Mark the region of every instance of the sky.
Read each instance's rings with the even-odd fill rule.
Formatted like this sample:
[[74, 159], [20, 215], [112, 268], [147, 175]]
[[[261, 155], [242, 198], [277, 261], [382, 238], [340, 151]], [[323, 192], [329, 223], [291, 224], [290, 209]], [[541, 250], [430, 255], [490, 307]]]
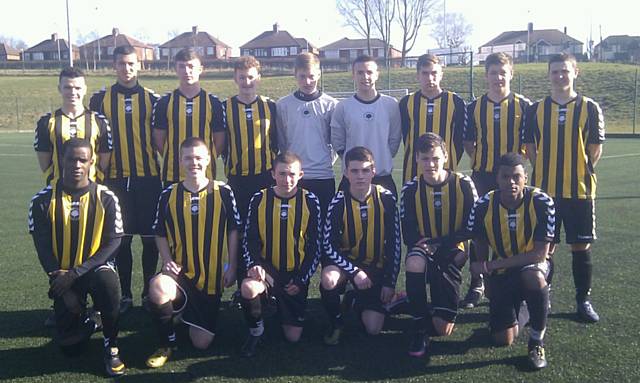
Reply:
[[[69, 0], [72, 41], [77, 42], [79, 36], [103, 36], [111, 33], [113, 27], [119, 28], [120, 32], [150, 43], [164, 43], [173, 34], [189, 31], [195, 25], [233, 47], [237, 56], [239, 47], [278, 22], [281, 30], [286, 30], [296, 37], [305, 37], [319, 48], [344, 37], [360, 38], [354, 30], [346, 26], [336, 7], [336, 0], [172, 0]], [[640, 3], [627, 0], [539, 0], [535, 1], [489, 0], [449, 0], [441, 1], [435, 12], [439, 14], [445, 11], [462, 13], [474, 29], [467, 42], [474, 50], [506, 30], [526, 30], [527, 22], [532, 22], [535, 29], [566, 29], [569, 35], [586, 44], [590, 35], [597, 44], [602, 30], [602, 38], [616, 34], [640, 35], [640, 27], [637, 20], [640, 13]], [[67, 39], [65, 0], [13, 0], [10, 8], [5, 7], [5, 12], [11, 12], [13, 16], [5, 14], [0, 25], [0, 35], [19, 39], [32, 46], [56, 33]], [[431, 34], [431, 25], [422, 28], [417, 42], [410, 55], [420, 55], [430, 48], [438, 48]], [[397, 31], [391, 35], [392, 45], [401, 48], [400, 35]]]

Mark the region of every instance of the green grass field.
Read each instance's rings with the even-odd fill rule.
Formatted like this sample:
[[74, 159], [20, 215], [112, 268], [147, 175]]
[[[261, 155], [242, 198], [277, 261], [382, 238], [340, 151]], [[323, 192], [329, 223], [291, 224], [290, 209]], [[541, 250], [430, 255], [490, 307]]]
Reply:
[[[596, 325], [586, 325], [575, 321], [570, 255], [564, 245], [556, 254], [557, 269], [552, 296], [553, 305], [546, 338], [546, 346], [550, 367], [534, 374], [526, 370], [526, 338], [521, 337], [513, 347], [493, 348], [488, 342], [486, 301], [481, 307], [459, 313], [456, 330], [450, 338], [434, 340], [432, 362], [410, 360], [406, 355], [408, 339], [404, 332], [411, 322], [408, 318], [390, 318], [382, 335], [372, 338], [364, 336], [351, 315], [348, 320], [344, 342], [333, 349], [322, 346], [321, 335], [326, 321], [319, 301], [317, 274], [312, 283], [308, 316], [303, 338], [299, 344], [289, 346], [281, 337], [278, 327], [267, 323], [267, 341], [259, 356], [252, 360], [241, 359], [237, 353], [246, 333], [241, 313], [236, 310], [225, 310], [220, 313], [218, 336], [210, 350], [200, 353], [189, 346], [184, 332], [180, 332], [179, 353], [165, 368], [151, 371], [145, 367], [144, 360], [155, 348], [153, 327], [147, 314], [138, 306], [121, 320], [121, 354], [129, 369], [128, 374], [118, 380], [125, 382], [200, 382], [205, 381], [236, 382], [252, 380], [271, 382], [344, 382], [367, 381], [416, 382], [432, 381], [449, 382], [535, 381], [540, 382], [640, 382], [638, 359], [640, 327], [637, 319], [640, 309], [637, 251], [638, 218], [640, 214], [640, 192], [638, 188], [638, 170], [640, 166], [640, 142], [636, 139], [610, 139], [605, 145], [605, 153], [598, 166], [599, 185], [597, 205], [599, 239], [594, 247], [594, 304], [603, 319]], [[31, 144], [32, 134], [0, 133], [0, 172], [5, 186], [0, 189], [0, 269], [3, 275], [0, 286], [0, 380], [16, 382], [89, 382], [105, 380], [101, 361], [102, 339], [95, 334], [88, 353], [76, 359], [64, 358], [50, 339], [50, 331], [42, 327], [51, 303], [46, 296], [47, 283], [26, 228], [27, 209], [30, 197], [42, 187], [42, 181]], [[140, 264], [136, 258], [134, 269], [135, 291], [140, 291]], [[401, 273], [398, 287], [404, 290], [404, 278]]]
[[[638, 86], [634, 81], [638, 67], [633, 65], [590, 63], [580, 63], [580, 75], [576, 81], [576, 89], [599, 102], [604, 112], [608, 132], [631, 133], [634, 116], [634, 101], [636, 105], [636, 132], [640, 134], [640, 97], [633, 99]], [[17, 71], [12, 74], [0, 76], [0, 87], [3, 91], [0, 95], [0, 131], [33, 130], [39, 116], [59, 107], [59, 96], [56, 89], [57, 83], [57, 73], [30, 75]], [[524, 64], [516, 66], [512, 90], [523, 94], [532, 100], [537, 100], [548, 94], [549, 88], [546, 64]], [[415, 69], [392, 69], [389, 74], [383, 68], [378, 84], [378, 89], [407, 89], [413, 92], [416, 88]], [[207, 90], [223, 98], [234, 95], [237, 91], [230, 75], [218, 72], [205, 72], [201, 85]], [[459, 93], [464, 99], [469, 99], [469, 68], [450, 67], [445, 69], [443, 87]], [[263, 77], [261, 92], [275, 99], [295, 90], [295, 82], [292, 76]], [[159, 93], [171, 91], [178, 86], [174, 74], [142, 73], [140, 82]], [[328, 92], [343, 91], [350, 91], [354, 90], [350, 72], [326, 73], [323, 77], [323, 89]], [[88, 76], [89, 93], [86, 102], [91, 94], [114, 81], [112, 74], [103, 70]], [[484, 67], [475, 67], [473, 73], [473, 92], [477, 98], [485, 92]]]

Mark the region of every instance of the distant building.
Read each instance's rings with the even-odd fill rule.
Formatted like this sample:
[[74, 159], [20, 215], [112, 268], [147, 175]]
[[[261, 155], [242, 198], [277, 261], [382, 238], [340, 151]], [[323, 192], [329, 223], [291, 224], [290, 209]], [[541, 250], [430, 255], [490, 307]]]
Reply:
[[0, 61], [19, 61], [21, 58], [20, 54], [20, 50], [16, 49], [5, 43], [0, 43]]
[[610, 61], [615, 62], [640, 63], [640, 36], [618, 35], [613, 35], [606, 38], [600, 43], [595, 46], [593, 52], [594, 59], [598, 61]]
[[[347, 61], [352, 61], [357, 57], [368, 53], [367, 40], [365, 39], [350, 39], [346, 37], [320, 48], [320, 57], [328, 59], [337, 59]], [[371, 56], [375, 58], [384, 58], [385, 45], [383, 40], [376, 38], [370, 38]], [[390, 45], [388, 58], [399, 58], [402, 56], [402, 52]]]
[[583, 51], [583, 43], [567, 34], [565, 27], [564, 32], [556, 29], [533, 30], [533, 23], [529, 23], [528, 30], [514, 31], [503, 32], [498, 36], [480, 47], [478, 57], [479, 61], [482, 63], [489, 54], [497, 52], [503, 52], [512, 56], [515, 61], [524, 62], [531, 61], [529, 62], [545, 61], [550, 55], [558, 53], [569, 53], [581, 58]]
[[[24, 53], [24, 61], [64, 61], [69, 60], [69, 47], [66, 40], [58, 38], [57, 33], [52, 34], [50, 39], [45, 40], [34, 46], [25, 50]], [[72, 45], [73, 59], [78, 61], [79, 57], [79, 50], [76, 45]]]
[[258, 58], [291, 58], [296, 56], [301, 53], [308, 51], [315, 54], [319, 54], [318, 48], [312, 44], [305, 38], [295, 38], [288, 32], [280, 29], [278, 23], [274, 23], [272, 30], [264, 32], [240, 47], [241, 56], [252, 55]]
[[221, 59], [227, 59], [231, 57], [232, 53], [232, 48], [228, 45], [206, 32], [199, 30], [198, 26], [193, 26], [192, 31], [183, 33], [164, 43], [159, 46], [159, 52], [160, 60], [168, 61], [172, 60], [176, 53], [182, 49], [190, 47], [195, 49], [204, 60]]
[[80, 49], [81, 58], [85, 60], [107, 60], [111, 61], [113, 58], [113, 52], [116, 47], [121, 46], [129, 46], [134, 48], [140, 61], [150, 61], [154, 59], [154, 52], [153, 47], [134, 38], [120, 33], [118, 28], [113, 28], [111, 34], [97, 39], [81, 46]]

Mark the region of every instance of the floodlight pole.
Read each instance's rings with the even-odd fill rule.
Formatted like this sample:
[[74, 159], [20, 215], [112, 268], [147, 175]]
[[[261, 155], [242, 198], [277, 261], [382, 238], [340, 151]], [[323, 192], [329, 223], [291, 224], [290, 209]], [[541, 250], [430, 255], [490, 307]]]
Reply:
[[70, 20], [69, 13], [69, 0], [66, 0], [66, 6], [67, 26], [68, 38], [67, 43], [68, 41], [69, 55], [69, 64], [72, 68], [73, 66], [73, 54], [71, 38]]

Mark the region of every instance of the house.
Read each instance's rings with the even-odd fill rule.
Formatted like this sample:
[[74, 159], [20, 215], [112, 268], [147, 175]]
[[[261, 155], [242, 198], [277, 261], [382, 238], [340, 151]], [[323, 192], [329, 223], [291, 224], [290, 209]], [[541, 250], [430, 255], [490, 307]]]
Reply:
[[[367, 54], [367, 39], [350, 39], [346, 37], [340, 40], [339, 40], [320, 48], [320, 57], [327, 59], [337, 59], [345, 61], [351, 61], [360, 55]], [[384, 57], [385, 45], [383, 40], [376, 38], [370, 38], [371, 56], [375, 58]], [[394, 48], [390, 45], [388, 58], [399, 58], [402, 56], [402, 52]]]
[[[69, 60], [69, 47], [66, 40], [58, 38], [57, 33], [52, 34], [50, 39], [45, 40], [34, 46], [25, 50], [24, 53], [24, 61], [54, 61]], [[76, 45], [72, 45], [73, 60], [79, 59], [79, 50]]]
[[5, 43], [0, 43], [0, 61], [17, 61], [21, 60], [21, 55], [19, 50]]
[[182, 49], [190, 47], [194, 48], [203, 59], [204, 61], [216, 59], [227, 59], [231, 57], [232, 52], [232, 48], [228, 45], [206, 32], [199, 30], [198, 26], [193, 26], [192, 31], [183, 33], [164, 43], [159, 46], [160, 60], [168, 61], [172, 60], [176, 53]]
[[635, 63], [640, 63], [640, 36], [618, 35], [613, 35], [606, 38], [594, 47], [593, 53], [594, 57], [597, 61], [609, 61]]
[[569, 53], [578, 57], [582, 55], [583, 51], [583, 43], [567, 34], [565, 27], [563, 32], [556, 29], [549, 29], [533, 30], [533, 23], [529, 23], [528, 29], [526, 30], [504, 32], [499, 35], [479, 48], [479, 61], [482, 63], [489, 54], [497, 52], [504, 52], [512, 56], [515, 61], [524, 62], [545, 61], [550, 55], [558, 53]]
[[288, 32], [280, 29], [278, 23], [274, 23], [272, 30], [264, 32], [240, 47], [241, 56], [252, 55], [258, 58], [290, 58], [307, 51], [315, 54], [319, 54], [318, 48], [313, 45], [306, 38], [295, 38]]
[[81, 57], [86, 60], [107, 60], [111, 61], [113, 58], [113, 52], [116, 47], [121, 46], [130, 46], [134, 48], [140, 61], [150, 61], [154, 59], [154, 52], [153, 47], [129, 36], [120, 33], [118, 28], [113, 28], [111, 34], [97, 39], [81, 46], [80, 51]]

